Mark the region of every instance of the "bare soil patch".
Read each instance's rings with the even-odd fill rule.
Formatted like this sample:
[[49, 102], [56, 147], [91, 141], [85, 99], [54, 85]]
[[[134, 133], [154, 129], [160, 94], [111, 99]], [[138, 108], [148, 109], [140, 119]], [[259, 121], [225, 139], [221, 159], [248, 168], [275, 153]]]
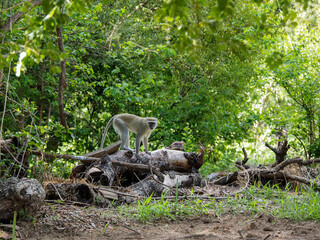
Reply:
[[82, 207], [71, 205], [45, 204], [34, 219], [30, 220], [25, 219], [19, 220], [17, 224], [19, 228], [18, 233], [20, 239], [42, 240], [49, 239], [160, 239], [224, 239], [276, 239], [315, 240], [320, 238], [320, 223], [309, 221], [300, 222], [287, 219], [283, 219], [275, 218], [269, 215], [259, 214], [255, 216], [249, 213], [234, 214], [228, 213], [218, 216], [212, 214], [182, 218], [177, 221], [160, 221], [143, 224], [128, 218], [118, 216], [119, 214], [114, 210], [91, 207]]

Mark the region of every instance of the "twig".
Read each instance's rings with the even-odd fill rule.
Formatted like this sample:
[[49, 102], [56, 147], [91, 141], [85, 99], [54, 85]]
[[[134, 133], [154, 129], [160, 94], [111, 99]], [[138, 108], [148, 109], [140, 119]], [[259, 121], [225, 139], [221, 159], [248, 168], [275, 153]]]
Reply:
[[65, 204], [76, 205], [91, 206], [91, 204], [81, 202], [66, 200], [62, 202], [60, 202], [56, 200], [45, 200], [45, 202], [59, 204]]
[[[20, 165], [22, 165], [22, 162], [21, 162], [14, 156], [10, 150], [11, 149], [9, 149], [4, 145], [5, 150], [8, 152], [15, 162], [16, 162]], [[1, 145], [0, 147], [1, 149]]]
[[246, 169], [242, 166], [238, 164], [235, 164], [235, 168], [236, 167], [243, 171], [246, 171]]
[[[26, 156], [29, 140], [28, 138], [27, 141], [25, 144], [24, 151], [22, 147], [21, 150], [23, 150], [22, 159], [22, 163], [21, 165], [22, 167], [24, 162], [25, 164], [25, 154]], [[34, 122], [34, 118], [32, 116], [32, 121], [31, 121], [29, 134], [31, 137], [32, 133], [32, 130]], [[21, 169], [20, 167], [18, 174], [17, 172], [17, 175], [18, 177]], [[20, 154], [16, 156], [18, 156], [21, 154], [19, 153], [17, 154]], [[29, 167], [28, 165], [27, 167]], [[28, 163], [28, 160], [27, 161]]]
[[133, 172], [134, 174], [141, 184], [144, 192], [146, 196], [147, 194], [148, 196], [148, 194], [143, 183], [144, 182], [140, 180], [140, 179], [135, 172]]
[[[6, 228], [12, 230], [13, 226], [14, 228], [13, 224], [2, 224], [1, 223], [0, 228]], [[16, 230], [20, 230], [21, 228], [18, 226], [16, 226]]]
[[[27, 109], [25, 105], [19, 103], [13, 99], [9, 97], [7, 97], [7, 99], [18, 105], [20, 108], [26, 110], [31, 116], [35, 117], [35, 113], [34, 115], [28, 108]], [[1, 91], [0, 92], [1, 94], [5, 94]]]
[[302, 146], [303, 146], [305, 158], [307, 159], [308, 157], [308, 155], [306, 147], [304, 143], [301, 138], [298, 137], [300, 136], [298, 136], [293, 133], [290, 133], [295, 137], [296, 137]]
[[262, 239], [264, 240], [268, 239], [271, 235], [269, 234], [267, 235], [265, 235], [267, 236]]
[[239, 236], [240, 234], [241, 239], [244, 239], [243, 234], [242, 236], [241, 230], [238, 230]]
[[[193, 198], [206, 199], [211, 200], [213, 198], [217, 200], [221, 200], [228, 199], [228, 197], [219, 197], [208, 195], [201, 196], [197, 196], [191, 195], [193, 196], [178, 196], [178, 198], [179, 200], [184, 199], [195, 199]], [[158, 200], [158, 199], [175, 200], [176, 200], [176, 196], [166, 196], [162, 197], [153, 197], [152, 199]]]
[[155, 53], [159, 53], [157, 51], [149, 49], [148, 48], [138, 44], [134, 42], [132, 42], [132, 43], [141, 48], [145, 50], [146, 51]]
[[[3, 140], [3, 133], [2, 135], [3, 130], [3, 126], [5, 113], [6, 109], [7, 99], [9, 88], [9, 83], [11, 68], [11, 62], [9, 63], [8, 76], [6, 86], [5, 98], [4, 103], [4, 107], [1, 121], [0, 132], [0, 140]], [[0, 146], [0, 153], [1, 151], [1, 144]], [[1, 160], [1, 156], [0, 154], [0, 158]]]
[[132, 228], [127, 226], [125, 224], [121, 226], [125, 227], [127, 229], [132, 231], [141, 236], [141, 238], [144, 238], [140, 232]]

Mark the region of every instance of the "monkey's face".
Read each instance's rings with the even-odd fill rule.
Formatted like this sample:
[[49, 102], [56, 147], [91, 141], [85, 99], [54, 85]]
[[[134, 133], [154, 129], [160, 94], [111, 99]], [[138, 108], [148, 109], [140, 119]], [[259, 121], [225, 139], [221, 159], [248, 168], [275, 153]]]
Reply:
[[148, 124], [149, 128], [152, 130], [156, 128], [157, 122], [153, 121], [149, 121]]

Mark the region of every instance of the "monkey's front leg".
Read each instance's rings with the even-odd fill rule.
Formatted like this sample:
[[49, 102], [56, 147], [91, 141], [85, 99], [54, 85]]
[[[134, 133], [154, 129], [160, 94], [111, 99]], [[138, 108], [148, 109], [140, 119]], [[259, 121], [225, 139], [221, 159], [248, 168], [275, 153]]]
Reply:
[[144, 137], [143, 142], [144, 149], [147, 154], [150, 155], [151, 155], [151, 152], [148, 151], [148, 138], [146, 137]]
[[141, 143], [141, 138], [138, 136], [137, 135], [135, 142], [136, 157], [138, 160], [142, 160], [141, 159], [139, 155], [139, 151]]

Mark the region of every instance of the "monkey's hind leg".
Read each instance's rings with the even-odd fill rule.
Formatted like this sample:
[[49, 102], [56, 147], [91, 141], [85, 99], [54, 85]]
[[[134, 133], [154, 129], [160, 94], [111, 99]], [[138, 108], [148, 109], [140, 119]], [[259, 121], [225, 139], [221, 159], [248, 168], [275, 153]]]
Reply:
[[129, 148], [129, 132], [128, 128], [127, 128], [122, 120], [118, 118], [115, 118], [113, 123], [116, 131], [120, 136], [121, 141], [121, 145], [120, 148], [125, 150], [129, 150], [131, 151], [133, 150]]
[[129, 150], [131, 151], [133, 150], [129, 148], [129, 131], [126, 127], [126, 130], [125, 128], [120, 136], [121, 140], [121, 144], [120, 148], [125, 150]]
[[130, 144], [129, 133], [126, 140], [125, 147], [126, 147], [131, 150], [133, 149], [130, 149]]

